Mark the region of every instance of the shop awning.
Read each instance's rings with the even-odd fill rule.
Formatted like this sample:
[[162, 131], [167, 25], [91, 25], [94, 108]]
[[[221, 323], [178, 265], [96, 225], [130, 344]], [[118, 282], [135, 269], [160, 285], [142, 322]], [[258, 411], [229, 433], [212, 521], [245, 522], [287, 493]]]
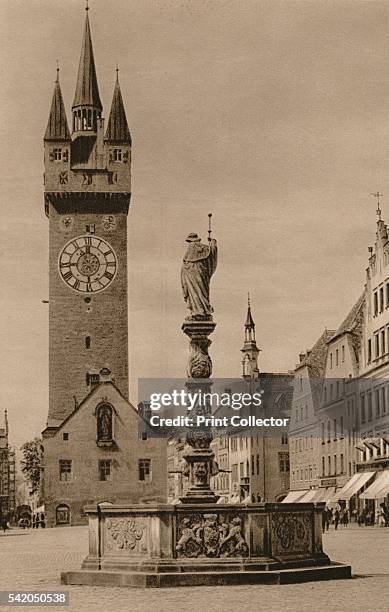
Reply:
[[375, 472], [363, 472], [359, 473], [356, 473], [333, 497], [331, 501], [334, 502], [340, 500], [350, 500], [351, 497], [360, 491], [365, 484], [372, 478]]
[[308, 493], [308, 490], [294, 490], [289, 492], [285, 498], [283, 499], [281, 503], [293, 503], [299, 501], [304, 495]]
[[298, 502], [302, 503], [311, 501], [315, 494], [315, 490], [308, 490], [303, 496], [299, 498]]
[[382, 472], [378, 472], [374, 481], [360, 496], [360, 499], [383, 499], [389, 492], [389, 469]]
[[313, 501], [318, 502], [324, 502], [328, 504], [333, 501], [333, 498], [335, 494], [335, 487], [329, 487], [327, 488], [322, 488], [318, 490], [318, 494], [315, 497]]

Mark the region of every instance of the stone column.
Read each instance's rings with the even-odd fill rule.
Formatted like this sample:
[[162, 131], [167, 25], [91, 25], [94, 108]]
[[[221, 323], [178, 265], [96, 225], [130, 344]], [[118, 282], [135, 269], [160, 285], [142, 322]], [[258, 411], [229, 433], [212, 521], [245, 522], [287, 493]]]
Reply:
[[[218, 472], [218, 466], [214, 461], [214, 454], [210, 447], [213, 437], [208, 427], [195, 426], [187, 431], [186, 444], [183, 456], [186, 462], [187, 468], [184, 473], [189, 479], [189, 487], [184, 497], [180, 498], [182, 503], [216, 503], [219, 497], [210, 489], [210, 477]], [[210, 378], [212, 371], [212, 362], [208, 352], [211, 341], [208, 337], [215, 329], [216, 323], [211, 320], [186, 320], [182, 327], [183, 332], [190, 338], [190, 353], [188, 363], [188, 380], [186, 385], [188, 392], [194, 393], [198, 392], [202, 394], [210, 392], [212, 384]], [[207, 405], [197, 405], [191, 412], [190, 416], [195, 420], [198, 415], [211, 415], [211, 406]]]

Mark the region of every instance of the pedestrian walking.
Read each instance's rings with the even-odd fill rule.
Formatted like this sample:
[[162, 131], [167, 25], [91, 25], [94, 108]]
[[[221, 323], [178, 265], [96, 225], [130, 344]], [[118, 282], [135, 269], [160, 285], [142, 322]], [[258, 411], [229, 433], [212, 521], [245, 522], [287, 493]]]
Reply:
[[334, 521], [335, 531], [336, 529], [337, 531], [340, 520], [340, 514], [338, 509], [336, 509], [334, 516]]
[[329, 508], [327, 508], [326, 517], [326, 528], [328, 532], [330, 525], [332, 522], [332, 510]]

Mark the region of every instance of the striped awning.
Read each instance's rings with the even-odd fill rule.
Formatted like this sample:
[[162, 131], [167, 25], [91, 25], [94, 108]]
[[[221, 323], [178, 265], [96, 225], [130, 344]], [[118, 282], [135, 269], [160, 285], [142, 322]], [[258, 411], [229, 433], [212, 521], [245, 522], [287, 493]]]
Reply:
[[331, 501], [334, 502], [340, 500], [350, 500], [352, 496], [359, 492], [368, 481], [374, 476], [375, 472], [363, 472], [354, 474], [350, 480], [334, 495]]
[[285, 498], [283, 499], [281, 503], [294, 503], [300, 500], [304, 495], [308, 493], [308, 490], [294, 490], [289, 492]]
[[360, 499], [383, 499], [389, 492], [389, 470], [385, 470], [381, 472], [378, 472], [374, 481], [360, 496]]
[[318, 495], [319, 490], [317, 489], [310, 489], [300, 498], [298, 499], [298, 503], [312, 502], [315, 501], [315, 497]]

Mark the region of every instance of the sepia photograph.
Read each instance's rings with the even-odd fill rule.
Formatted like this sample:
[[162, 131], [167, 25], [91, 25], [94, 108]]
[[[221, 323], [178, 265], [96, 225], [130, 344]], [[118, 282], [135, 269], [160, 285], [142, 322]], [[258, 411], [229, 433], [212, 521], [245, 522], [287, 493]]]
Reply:
[[389, 0], [0, 0], [1, 131], [0, 292], [2, 371], [0, 390], [0, 607], [100, 612], [199, 611], [258, 611], [383, 612], [388, 610], [389, 536]]

